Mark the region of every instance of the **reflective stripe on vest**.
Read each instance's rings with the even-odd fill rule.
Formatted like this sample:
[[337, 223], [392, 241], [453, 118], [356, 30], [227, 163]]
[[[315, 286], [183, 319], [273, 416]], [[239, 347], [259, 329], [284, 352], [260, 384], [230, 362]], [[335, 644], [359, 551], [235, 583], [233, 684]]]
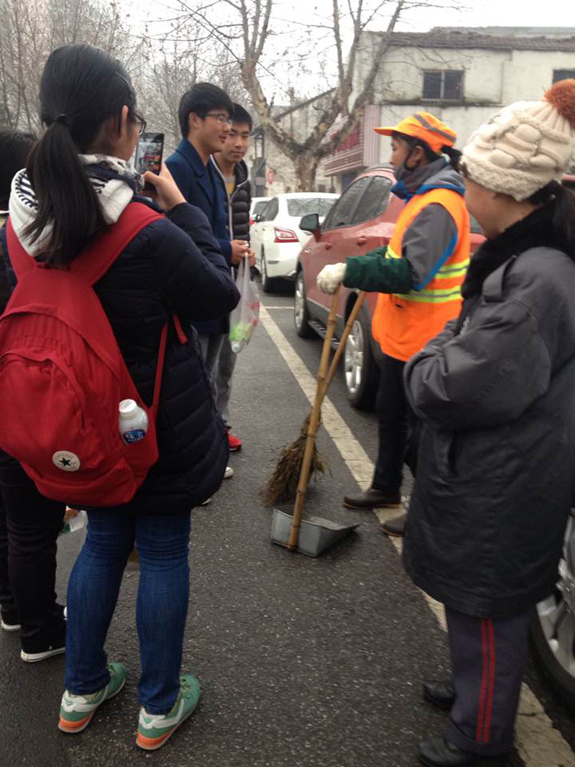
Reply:
[[458, 315], [461, 304], [461, 288], [470, 260], [470, 230], [469, 217], [463, 198], [457, 192], [447, 189], [434, 189], [421, 195], [414, 196], [401, 212], [386, 252], [387, 258], [401, 258], [403, 238], [412, 221], [430, 204], [440, 204], [450, 213], [457, 227], [458, 236], [452, 253], [438, 269], [428, 284], [419, 291], [414, 290], [402, 295], [379, 294], [372, 325], [373, 334], [385, 354], [401, 360], [407, 360], [424, 346], [427, 341], [442, 330], [446, 322]]

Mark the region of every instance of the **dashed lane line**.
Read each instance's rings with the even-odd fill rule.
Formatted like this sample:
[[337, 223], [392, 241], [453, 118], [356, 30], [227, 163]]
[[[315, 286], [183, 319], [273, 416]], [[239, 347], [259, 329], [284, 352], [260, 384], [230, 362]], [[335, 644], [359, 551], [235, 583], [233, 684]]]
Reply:
[[[546, 714], [542, 705], [528, 686], [523, 684], [516, 726], [516, 747], [526, 767], [575, 767], [575, 755], [567, 743]], [[347, 465], [356, 482], [364, 489], [370, 486], [374, 468], [373, 463], [327, 395], [322, 403], [322, 423]], [[311, 405], [315, 396], [316, 381], [264, 306], [260, 306], [260, 318], [263, 326], [274, 343]], [[442, 629], [446, 630], [443, 606], [424, 593], [423, 594], [429, 607], [437, 619]], [[376, 514], [381, 522], [392, 516], [397, 515], [397, 511], [386, 511], [380, 510]], [[390, 538], [398, 552], [401, 553], [401, 539]]]

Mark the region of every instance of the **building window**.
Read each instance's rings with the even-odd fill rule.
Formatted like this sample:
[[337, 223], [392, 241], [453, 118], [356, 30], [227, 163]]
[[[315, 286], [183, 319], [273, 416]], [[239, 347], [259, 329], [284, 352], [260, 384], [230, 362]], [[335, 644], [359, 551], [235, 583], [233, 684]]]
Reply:
[[432, 100], [457, 101], [461, 101], [463, 96], [463, 71], [449, 70], [441, 71], [424, 71], [423, 76], [423, 99]]
[[562, 80], [575, 78], [575, 69], [559, 69], [553, 71], [553, 83], [555, 83]]

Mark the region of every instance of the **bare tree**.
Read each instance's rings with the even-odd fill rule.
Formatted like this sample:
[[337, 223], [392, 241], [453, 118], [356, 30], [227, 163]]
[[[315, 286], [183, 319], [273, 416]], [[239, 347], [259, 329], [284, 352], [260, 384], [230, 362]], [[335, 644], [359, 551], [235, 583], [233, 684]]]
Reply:
[[11, 127], [34, 131], [39, 130], [38, 106], [37, 101], [40, 78], [44, 62], [53, 49], [65, 44], [84, 42], [98, 46], [116, 55], [126, 63], [137, 48], [124, 25], [117, 3], [106, 3], [101, 0], [1, 0], [2, 22], [0, 29], [0, 122]]
[[[174, 18], [167, 21], [168, 29], [154, 32], [154, 22], [149, 22], [143, 33], [138, 66], [131, 69], [141, 105], [150, 126], [155, 130], [162, 130], [166, 135], [166, 151], [173, 149], [180, 140], [181, 132], [178, 117], [178, 106], [183, 93], [196, 82], [207, 81], [218, 85], [226, 91], [233, 100], [245, 102], [247, 95], [239, 78], [237, 61], [229, 52], [204, 26], [189, 18]], [[165, 27], [166, 21], [159, 20], [159, 25]]]
[[[273, 100], [266, 93], [273, 78], [278, 57], [271, 63], [264, 53], [278, 38], [278, 20], [274, 20], [275, 0], [211, 0], [207, 5], [199, 6], [191, 0], [178, 0], [182, 15], [192, 19], [218, 39], [230, 54], [236, 58], [244, 87], [248, 93], [267, 134], [294, 165], [299, 190], [313, 189], [319, 163], [350, 135], [365, 107], [373, 98], [375, 84], [391, 42], [390, 37], [402, 15], [413, 8], [434, 4], [420, 0], [330, 0], [330, 15], [301, 23], [308, 51], [303, 54], [291, 48], [285, 50], [293, 59], [288, 65], [308, 73], [312, 57], [320, 58], [321, 47], [327, 45], [332, 59], [329, 70], [336, 73], [331, 80], [332, 87], [316, 105], [317, 117], [307, 135], [296, 137], [277, 120]], [[358, 78], [358, 64], [364, 43], [364, 32], [385, 16], [387, 20], [386, 30], [373, 37], [369, 64]], [[336, 122], [344, 124], [334, 136], [327, 137]], [[285, 67], [286, 56], [278, 58]]]

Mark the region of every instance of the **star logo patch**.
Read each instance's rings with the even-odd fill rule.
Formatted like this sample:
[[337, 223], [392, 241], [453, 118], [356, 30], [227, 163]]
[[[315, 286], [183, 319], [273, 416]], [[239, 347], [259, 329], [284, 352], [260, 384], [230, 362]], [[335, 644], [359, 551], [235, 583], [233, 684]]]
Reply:
[[52, 457], [52, 461], [57, 468], [63, 471], [70, 472], [75, 472], [79, 470], [81, 463], [79, 457], [71, 451], [62, 450], [54, 453]]

